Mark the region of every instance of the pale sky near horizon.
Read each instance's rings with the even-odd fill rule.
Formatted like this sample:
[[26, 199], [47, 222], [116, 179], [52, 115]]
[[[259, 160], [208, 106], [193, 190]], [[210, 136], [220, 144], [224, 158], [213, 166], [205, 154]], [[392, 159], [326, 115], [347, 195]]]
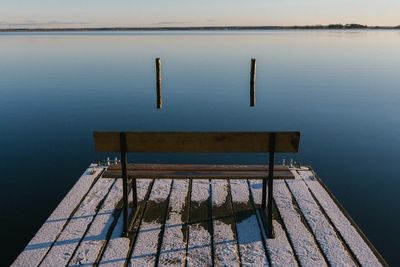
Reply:
[[400, 25], [400, 0], [263, 0], [244, 1], [240, 0], [207, 0], [199, 1], [177, 0], [151, 0], [145, 1], [125, 0], [0, 0], [0, 28], [35, 27], [124, 27], [193, 26], [216, 26], [233, 25], [237, 26], [250, 25], [307, 25], [341, 23], [358, 23], [362, 24], [388, 26]]

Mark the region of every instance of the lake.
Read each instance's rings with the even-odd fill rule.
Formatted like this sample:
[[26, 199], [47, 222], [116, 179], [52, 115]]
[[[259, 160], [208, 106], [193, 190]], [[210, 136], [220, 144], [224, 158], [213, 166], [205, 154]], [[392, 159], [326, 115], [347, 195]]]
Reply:
[[[323, 30], [278, 31], [114, 32], [0, 33], [0, 155], [1, 251], [3, 264], [10, 264], [25, 246], [89, 164], [105, 158], [110, 155], [94, 153], [92, 130], [173, 130], [210, 131], [299, 130], [302, 134], [299, 154], [281, 156], [313, 167], [390, 265], [400, 265], [398, 253], [400, 181], [396, 167], [400, 160], [400, 31], [392, 30], [327, 31]], [[131, 155], [136, 161], [181, 162], [262, 163], [268, 161], [265, 155], [182, 155], [170, 155]], [[155, 70], [154, 58], [161, 57], [163, 81], [163, 109], [156, 109]], [[250, 58], [257, 58], [257, 98], [255, 107], [249, 107]]]

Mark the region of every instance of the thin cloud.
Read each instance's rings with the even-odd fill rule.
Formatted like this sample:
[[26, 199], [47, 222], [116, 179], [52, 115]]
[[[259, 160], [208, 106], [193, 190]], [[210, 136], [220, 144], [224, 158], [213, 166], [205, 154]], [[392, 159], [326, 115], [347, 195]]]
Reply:
[[161, 21], [151, 24], [154, 25], [166, 25], [181, 24], [190, 24], [193, 22], [189, 21]]
[[80, 22], [62, 21], [54, 20], [39, 22], [41, 21], [27, 20], [26, 21], [20, 22], [14, 22], [0, 21], [0, 26], [20, 27], [47, 26], [51, 26], [70, 25], [88, 25], [92, 23], [87, 22]]

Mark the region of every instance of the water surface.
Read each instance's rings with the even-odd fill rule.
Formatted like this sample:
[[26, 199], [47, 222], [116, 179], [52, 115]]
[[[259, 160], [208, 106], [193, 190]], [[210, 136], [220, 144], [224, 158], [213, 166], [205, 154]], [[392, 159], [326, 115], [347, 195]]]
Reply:
[[[313, 167], [390, 264], [400, 264], [397, 253], [400, 219], [398, 212], [400, 181], [397, 169], [400, 152], [400, 31], [302, 31], [188, 32], [4, 33], [0, 34], [0, 159], [2, 172], [0, 177], [1, 233], [2, 261], [7, 264], [12, 262], [90, 163], [108, 156], [94, 153], [91, 134], [93, 130], [190, 130], [194, 131], [243, 130], [300, 130], [302, 134], [300, 154], [280, 157], [290, 158]], [[264, 156], [233, 155], [225, 157], [158, 155], [155, 159], [160, 162], [243, 162], [262, 163], [268, 159]], [[163, 82], [163, 110], [156, 110], [154, 57], [162, 58]], [[250, 62], [251, 57], [257, 58], [257, 102], [254, 108], [249, 107], [249, 84]], [[144, 162], [154, 159], [154, 155], [134, 155], [130, 158]]]

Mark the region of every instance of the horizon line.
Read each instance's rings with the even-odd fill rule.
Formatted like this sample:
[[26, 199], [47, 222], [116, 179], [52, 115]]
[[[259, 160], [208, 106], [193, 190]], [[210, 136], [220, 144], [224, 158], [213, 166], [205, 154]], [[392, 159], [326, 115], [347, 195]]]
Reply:
[[391, 29], [400, 29], [400, 25], [371, 25], [352, 23], [342, 24], [341, 22], [336, 24], [325, 24], [303, 25], [293, 25], [289, 26], [271, 25], [247, 26], [237, 26], [233, 25], [219, 26], [161, 26], [155, 27], [151, 26], [141, 27], [119, 26], [107, 27], [41, 27], [32, 28], [28, 27], [20, 28], [0, 28], [0, 32], [9, 31], [7, 32], [14, 31], [104, 31], [108, 30], [117, 31], [127, 31], [166, 30], [230, 30], [253, 29], [323, 29]]

